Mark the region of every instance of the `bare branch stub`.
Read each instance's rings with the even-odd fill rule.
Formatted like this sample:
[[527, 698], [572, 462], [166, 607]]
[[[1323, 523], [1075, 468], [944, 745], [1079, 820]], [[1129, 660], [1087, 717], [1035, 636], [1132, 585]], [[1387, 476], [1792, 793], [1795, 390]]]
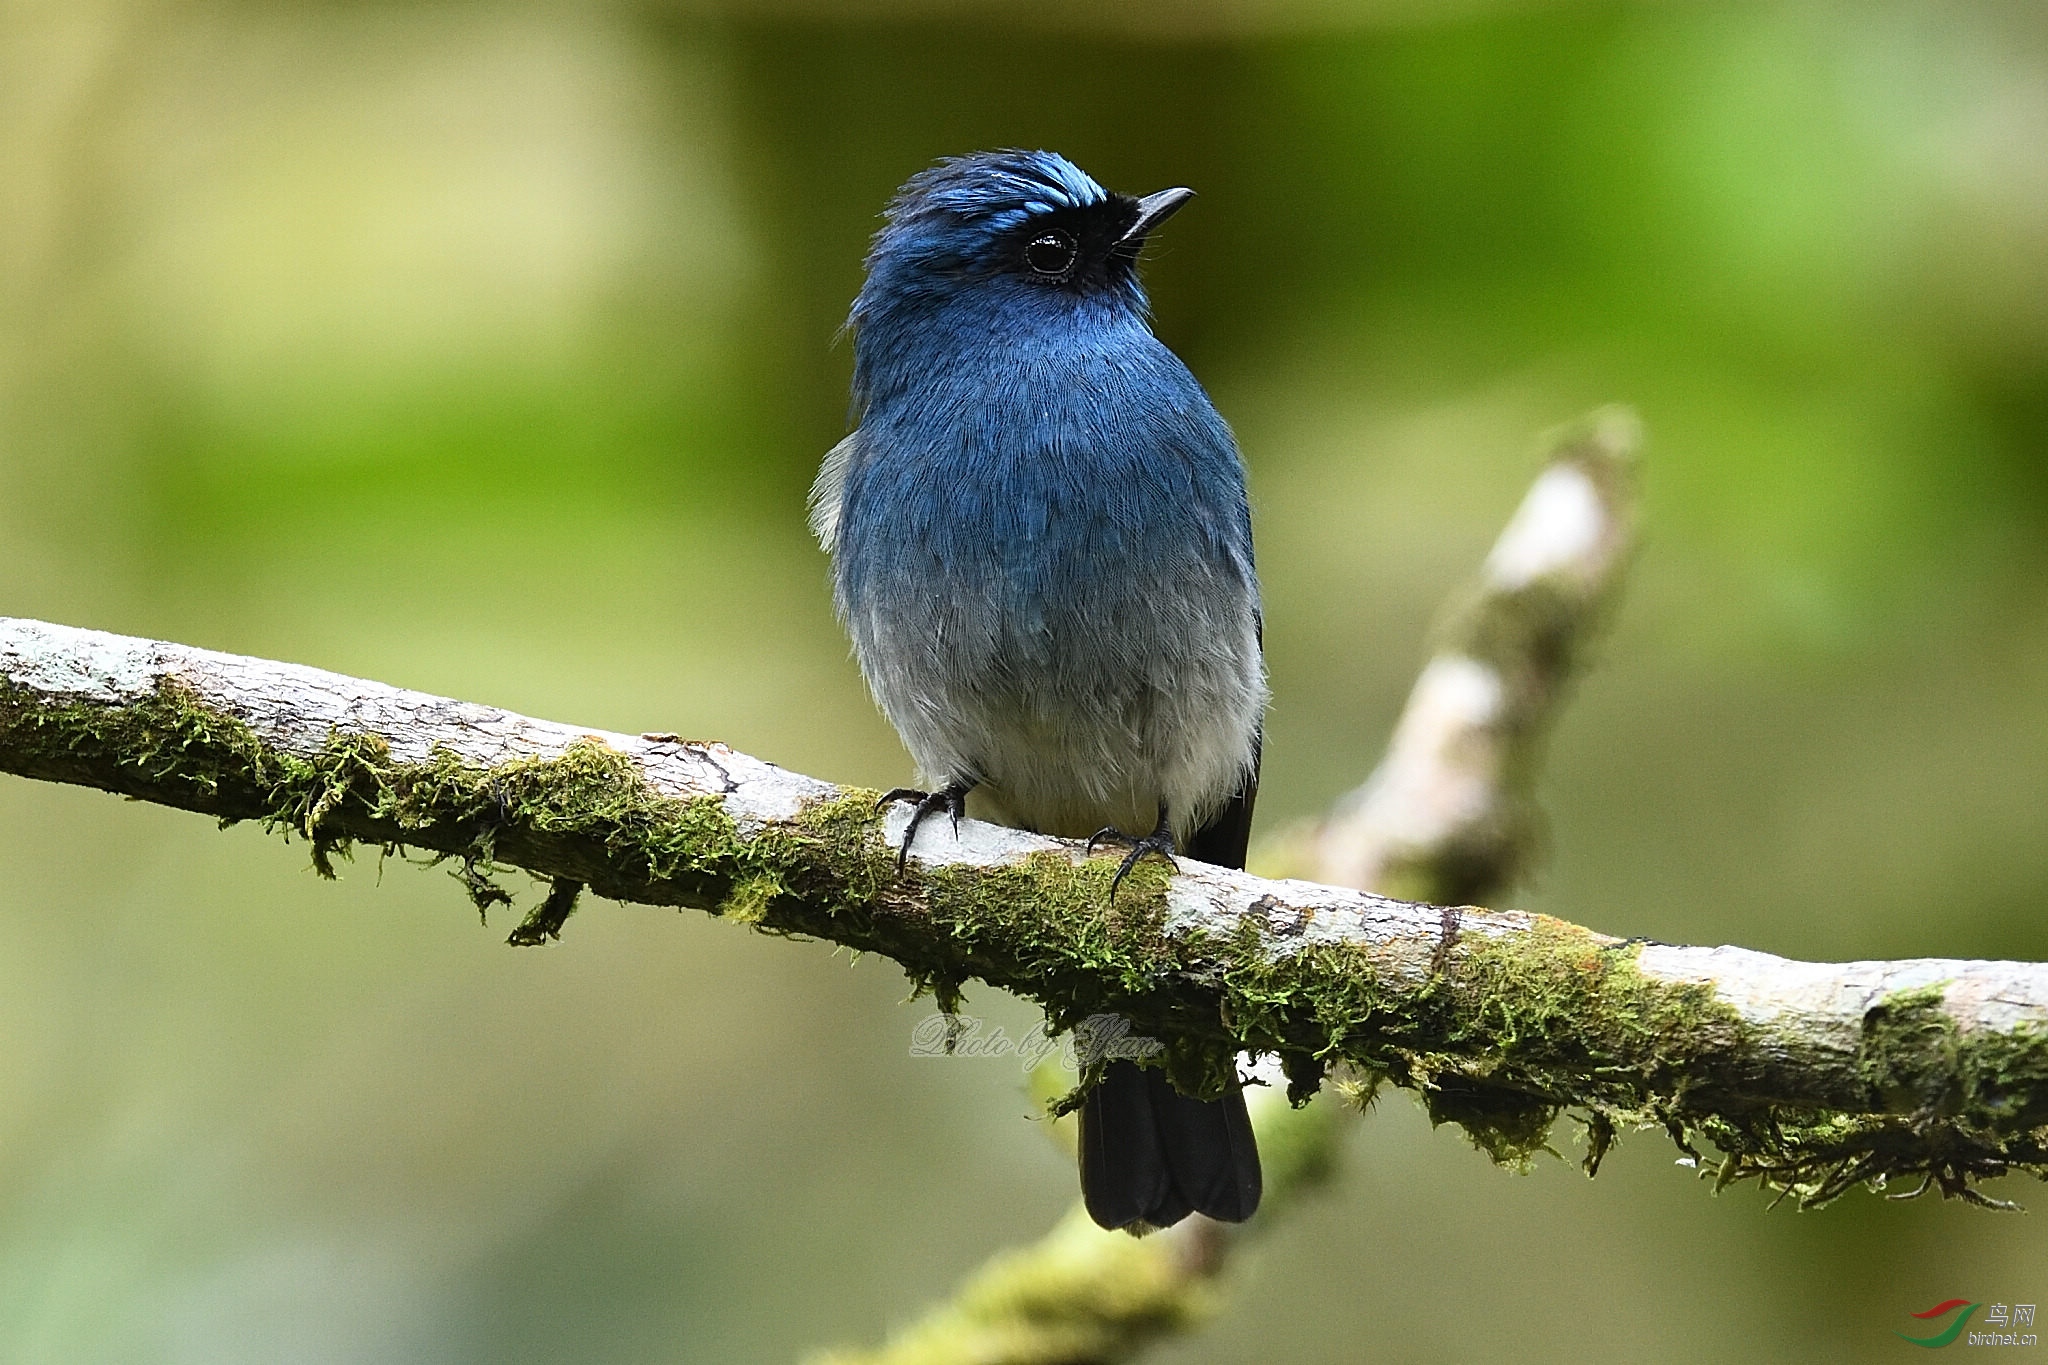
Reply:
[[1632, 411], [1611, 406], [1550, 435], [1545, 467], [1496, 543], [1475, 582], [1454, 598], [1433, 633], [1431, 656], [1417, 680], [1382, 761], [1364, 784], [1340, 800], [1321, 826], [1288, 835], [1276, 855], [1282, 864], [1314, 880], [1448, 904], [1489, 901], [1516, 884], [1537, 845], [1540, 820], [1533, 793], [1545, 740], [1590, 649], [1610, 617], [1636, 539], [1636, 462], [1642, 431]]

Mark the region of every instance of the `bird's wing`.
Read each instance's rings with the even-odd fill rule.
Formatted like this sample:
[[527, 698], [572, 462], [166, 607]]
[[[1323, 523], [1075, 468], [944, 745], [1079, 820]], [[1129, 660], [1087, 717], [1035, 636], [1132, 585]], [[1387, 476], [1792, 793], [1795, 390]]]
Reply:
[[[1253, 735], [1251, 761], [1242, 786], [1208, 823], [1188, 837], [1184, 850], [1190, 857], [1217, 865], [1241, 870], [1245, 867], [1252, 821], [1260, 777], [1263, 738], [1262, 728]], [[1263, 619], [1260, 611], [1255, 617], [1255, 637], [1258, 648], [1263, 652]]]
[[1190, 836], [1183, 849], [1191, 858], [1229, 868], [1244, 869], [1259, 781], [1262, 734], [1254, 737], [1251, 763], [1243, 784], [1210, 821]]

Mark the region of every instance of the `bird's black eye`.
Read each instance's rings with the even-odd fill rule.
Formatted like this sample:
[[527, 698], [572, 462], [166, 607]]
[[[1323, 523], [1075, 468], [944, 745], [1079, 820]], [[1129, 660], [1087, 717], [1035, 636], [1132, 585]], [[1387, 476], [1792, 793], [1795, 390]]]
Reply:
[[1064, 275], [1073, 265], [1078, 249], [1074, 237], [1062, 230], [1051, 230], [1035, 236], [1025, 248], [1025, 259], [1032, 271], [1040, 276], [1055, 277]]

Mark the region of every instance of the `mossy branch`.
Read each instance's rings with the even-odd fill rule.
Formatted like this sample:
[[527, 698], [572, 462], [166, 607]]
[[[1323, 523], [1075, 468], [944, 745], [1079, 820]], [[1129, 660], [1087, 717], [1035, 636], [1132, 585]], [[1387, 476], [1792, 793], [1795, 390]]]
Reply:
[[956, 1292], [872, 1350], [847, 1348], [813, 1353], [805, 1365], [1089, 1365], [1126, 1360], [1162, 1339], [1204, 1326], [1226, 1295], [1219, 1279], [1243, 1235], [1268, 1228], [1325, 1179], [1334, 1160], [1345, 1112], [1328, 1101], [1293, 1110], [1277, 1087], [1248, 1095], [1265, 1171], [1266, 1194], [1254, 1222], [1240, 1227], [1196, 1215], [1142, 1239], [1096, 1227], [1078, 1200], [1048, 1234], [1030, 1244], [999, 1252], [974, 1271]]
[[[1585, 1123], [1590, 1173], [1622, 1127], [1659, 1126], [1720, 1185], [1752, 1177], [1810, 1204], [1901, 1176], [1980, 1203], [1974, 1181], [2011, 1170], [2048, 1171], [2048, 966], [1944, 960], [1809, 965], [1745, 951], [1625, 942], [1546, 917], [1423, 904], [1303, 881], [1274, 881], [1186, 862], [1176, 877], [1147, 864], [1108, 908], [1111, 864], [1070, 844], [968, 821], [958, 838], [922, 837], [906, 871], [895, 868], [904, 812], [876, 813], [872, 794], [793, 774], [711, 742], [578, 729], [301, 667], [0, 617], [0, 771], [101, 789], [305, 838], [323, 875], [356, 844], [430, 851], [448, 860], [478, 910], [511, 901], [497, 874], [521, 868], [549, 884], [511, 939], [536, 944], [559, 934], [583, 887], [615, 900], [701, 908], [773, 933], [816, 937], [889, 956], [945, 1003], [972, 977], [1042, 1002], [1056, 1025], [1112, 1010], [1169, 1044], [1165, 1060], [1183, 1088], [1213, 1090], [1241, 1050], [1274, 1054], [1303, 1094], [1331, 1067], [1347, 1068], [1361, 1088], [1401, 1084], [1504, 1164], [1526, 1163], [1567, 1108]], [[1481, 898], [1512, 875], [1529, 846], [1527, 793], [1544, 729], [1627, 548], [1622, 519], [1573, 538], [1509, 529], [1479, 588], [1440, 632], [1440, 654], [1490, 671], [1489, 689], [1427, 669], [1381, 772], [1327, 824], [1287, 844], [1295, 867], [1426, 896]], [[962, 1297], [890, 1351], [1033, 1319], [1039, 1346], [1094, 1314], [1081, 1359], [1109, 1359], [1196, 1318], [1225, 1245], [1218, 1227], [1193, 1219], [1171, 1235], [1098, 1245], [1069, 1227], [979, 1277]], [[1633, 432], [1610, 414], [1565, 437], [1558, 454], [1610, 505]], [[1277, 1110], [1272, 1135], [1299, 1148], [1276, 1187], [1309, 1183], [1329, 1153], [1327, 1114]], [[1479, 799], [1422, 800], [1430, 820], [1395, 820], [1392, 789]], [[1574, 485], [1552, 466], [1549, 527], [1571, 523]], [[1152, 1295], [1070, 1303], [1077, 1282], [1120, 1293], [1156, 1280]], [[1112, 1278], [1101, 1258], [1151, 1248]], [[1590, 555], [1608, 567], [1575, 580]]]
[[1718, 1179], [1760, 1178], [1810, 1202], [1904, 1174], [1968, 1199], [1977, 1178], [2048, 1168], [2048, 965], [1944, 959], [1814, 965], [1743, 950], [1627, 942], [1545, 916], [1407, 902], [1305, 881], [1276, 881], [1184, 861], [1178, 875], [1147, 862], [1109, 907], [1114, 856], [1090, 857], [1076, 844], [971, 821], [924, 837], [901, 873], [895, 856], [907, 812], [876, 812], [873, 793], [798, 775], [710, 742], [589, 731], [302, 667], [19, 619], [0, 618], [0, 772], [87, 786], [306, 838], [323, 874], [355, 844], [427, 850], [451, 860], [478, 908], [509, 899], [494, 872], [524, 868], [554, 888], [518, 936], [539, 942], [561, 926], [580, 886], [614, 900], [705, 909], [777, 934], [813, 937], [890, 957], [945, 1004], [972, 978], [1041, 1002], [1056, 1027], [1106, 1012], [1165, 1042], [1164, 1064], [1183, 1090], [1215, 1094], [1242, 1051], [1276, 1055], [1301, 1090], [1337, 1063], [1420, 1092], [1434, 1117], [1458, 1123], [1498, 1161], [1526, 1162], [1567, 1107], [1588, 1124], [1590, 1169], [1623, 1126], [1661, 1126], [1689, 1153], [1702, 1138], [1719, 1147]]
[[943, 998], [972, 977], [1042, 1002], [1056, 1026], [1112, 1011], [1167, 1043], [1167, 1066], [1183, 1089], [1213, 1092], [1239, 1051], [1278, 1054], [1298, 1079], [1338, 1062], [1422, 1091], [1436, 1117], [1458, 1122], [1500, 1160], [1526, 1160], [1564, 1107], [1587, 1114], [1598, 1148], [1623, 1125], [1658, 1124], [1686, 1145], [1703, 1136], [1725, 1152], [1723, 1179], [1758, 1174], [1819, 1200], [1855, 1181], [1915, 1172], [1960, 1195], [1974, 1178], [2048, 1163], [2048, 965], [1944, 960], [1809, 965], [1742, 950], [1626, 942], [1544, 916], [1468, 908], [1446, 948], [1440, 908], [1300, 881], [1274, 881], [1185, 861], [1178, 876], [1147, 864], [1108, 907], [1113, 856], [1086, 857], [1078, 845], [975, 822], [920, 840], [905, 872], [895, 870], [904, 811], [875, 812], [874, 794], [797, 775], [713, 743], [588, 731], [295, 666], [0, 617], [0, 769], [269, 827], [309, 840], [319, 868], [358, 843], [429, 850], [456, 861], [479, 905], [502, 896], [490, 873], [509, 866], [620, 901], [703, 908], [777, 934], [809, 936], [888, 956]]

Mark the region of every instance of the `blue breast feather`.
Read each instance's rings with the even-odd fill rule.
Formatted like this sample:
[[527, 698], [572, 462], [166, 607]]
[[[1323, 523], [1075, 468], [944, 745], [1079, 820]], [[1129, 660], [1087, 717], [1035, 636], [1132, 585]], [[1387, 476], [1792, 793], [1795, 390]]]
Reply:
[[970, 779], [993, 787], [1009, 815], [1035, 827], [1073, 833], [1091, 821], [1150, 825], [1152, 804], [1166, 799], [1183, 828], [1229, 796], [1246, 769], [1264, 695], [1248, 507], [1234, 439], [1197, 382], [1124, 299], [1068, 296], [998, 280], [963, 298], [919, 300], [915, 318], [871, 318], [860, 335], [864, 421], [819, 486], [821, 532], [835, 552], [836, 598], [871, 686], [930, 782]]

